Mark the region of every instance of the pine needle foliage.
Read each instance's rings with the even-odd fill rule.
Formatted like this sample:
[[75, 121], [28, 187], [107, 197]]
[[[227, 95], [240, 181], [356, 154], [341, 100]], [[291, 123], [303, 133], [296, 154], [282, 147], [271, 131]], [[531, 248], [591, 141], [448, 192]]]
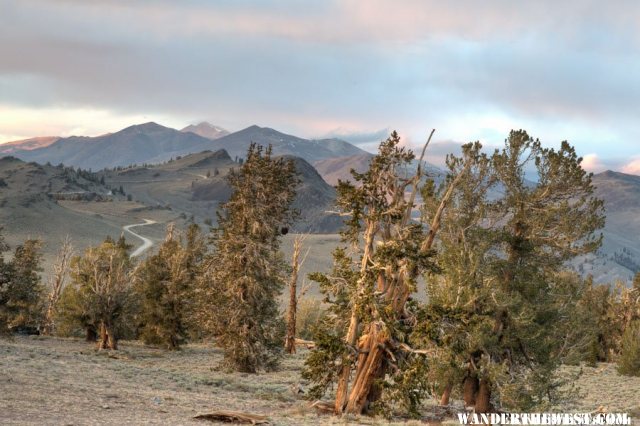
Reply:
[[265, 148], [251, 143], [246, 159], [240, 167], [231, 171], [227, 179], [233, 191], [230, 200], [223, 205], [218, 215], [218, 227], [213, 234], [213, 253], [206, 261], [206, 268], [200, 293], [207, 327], [216, 338], [216, 342], [224, 351], [224, 365], [229, 369], [250, 373], [275, 368], [281, 355], [284, 335], [284, 323], [280, 313], [277, 299], [286, 281], [288, 268], [280, 249], [281, 229], [292, 222], [296, 213], [290, 208], [299, 181], [293, 161], [281, 157], [273, 158], [271, 147]]
[[[15, 248], [12, 260], [7, 263], [0, 257], [0, 327], [5, 333], [9, 331], [14, 332], [37, 333], [43, 314], [43, 302], [44, 288], [40, 278], [42, 255], [41, 251], [42, 241], [35, 239], [29, 239]], [[8, 248], [0, 236], [0, 253]]]
[[98, 331], [98, 349], [117, 349], [117, 342], [124, 331], [129, 327], [132, 320], [134, 307], [134, 295], [132, 285], [135, 263], [129, 258], [128, 246], [121, 238], [117, 243], [108, 237], [100, 246], [87, 248], [82, 256], [75, 256], [71, 262], [71, 281], [64, 290], [60, 302], [60, 310], [63, 324], [78, 322], [82, 326]]
[[194, 285], [199, 274], [205, 250], [205, 243], [198, 226], [191, 224], [185, 234], [179, 233], [170, 223], [165, 240], [160, 247], [158, 253], [146, 259], [137, 272], [135, 288], [139, 307], [140, 335], [145, 343], [161, 345], [171, 350], [176, 350], [187, 341], [189, 312], [193, 310], [192, 294]]
[[620, 374], [630, 376], [636, 376], [640, 377], [640, 321], [634, 321], [626, 329], [622, 337], [620, 356], [617, 362], [617, 369]]
[[[559, 150], [545, 148], [523, 131], [512, 131], [503, 148], [489, 157], [479, 153], [479, 144], [465, 146], [464, 155], [478, 156], [481, 168], [468, 175], [453, 196], [440, 235], [438, 262], [443, 271], [441, 279], [431, 278], [429, 288], [430, 301], [421, 325], [413, 336], [425, 345], [431, 341], [436, 351], [429, 371], [439, 388], [470, 381], [476, 390], [466, 402], [482, 413], [499, 407], [522, 410], [548, 407], [566, 396], [560, 390], [562, 383], [555, 374], [560, 362], [573, 350], [586, 350], [589, 342], [587, 329], [578, 334], [566, 327], [560, 326], [576, 316], [576, 305], [586, 290], [584, 283], [565, 274], [566, 262], [577, 256], [593, 252], [599, 247], [602, 236], [596, 232], [604, 226], [603, 202], [595, 197], [590, 175], [583, 170], [573, 147], [563, 141]], [[449, 167], [452, 172], [458, 168], [461, 160], [450, 156]]]
[[[352, 172], [354, 183], [342, 181], [338, 183], [337, 205], [346, 219], [342, 235], [345, 246], [334, 251], [334, 269], [330, 274], [316, 273], [309, 277], [318, 283], [329, 307], [327, 316], [314, 339], [317, 347], [308, 357], [303, 376], [313, 383], [310, 395], [316, 399], [336, 384], [335, 410], [337, 414], [348, 413], [356, 414], [381, 411], [390, 404], [394, 404], [413, 414], [427, 390], [424, 374], [416, 374], [424, 369], [425, 357], [415, 352], [407, 345], [408, 337], [415, 320], [415, 302], [411, 299], [417, 290], [418, 276], [435, 268], [430, 247], [430, 232], [421, 224], [412, 220], [411, 214], [422, 181], [421, 168], [416, 175], [409, 175], [410, 166], [415, 157], [411, 151], [401, 146], [398, 134], [394, 131], [389, 138], [380, 144], [378, 155], [371, 160], [368, 171], [362, 173]], [[433, 233], [437, 232], [437, 221], [431, 223]]]

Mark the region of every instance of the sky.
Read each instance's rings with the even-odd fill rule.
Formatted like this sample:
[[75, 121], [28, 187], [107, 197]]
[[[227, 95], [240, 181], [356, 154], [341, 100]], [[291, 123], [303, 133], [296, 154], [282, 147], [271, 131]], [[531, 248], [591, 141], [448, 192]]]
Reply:
[[584, 167], [597, 173], [607, 168], [640, 175], [640, 2], [575, 0], [531, 1], [329, 0], [317, 1], [281, 0], [265, 1], [144, 0], [0, 0], [0, 142], [39, 136], [98, 135], [150, 120], [176, 129], [205, 120], [233, 131], [255, 124], [307, 138], [340, 137], [371, 150], [390, 130], [397, 130], [409, 146], [418, 146], [435, 127], [435, 157], [463, 142], [479, 140], [489, 147], [500, 146], [510, 129], [524, 129], [550, 147], [568, 139], [584, 159]]

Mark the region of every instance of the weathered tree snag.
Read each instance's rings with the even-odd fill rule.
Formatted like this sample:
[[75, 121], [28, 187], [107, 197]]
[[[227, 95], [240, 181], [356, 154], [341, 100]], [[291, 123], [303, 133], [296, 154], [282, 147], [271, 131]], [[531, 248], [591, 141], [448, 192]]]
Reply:
[[292, 271], [289, 288], [290, 292], [289, 307], [287, 317], [287, 333], [285, 339], [285, 349], [287, 353], [292, 354], [296, 352], [296, 325], [297, 303], [297, 284], [300, 265], [299, 259], [302, 242], [302, 238], [298, 237], [294, 241], [294, 246], [292, 262]]
[[476, 377], [468, 375], [465, 378], [463, 382], [463, 399], [465, 407], [471, 407], [475, 406], [476, 402], [476, 395], [478, 391], [479, 385], [478, 380]]
[[439, 405], [444, 406], [448, 406], [450, 402], [450, 397], [453, 386], [451, 383], [448, 383], [443, 391], [440, 401]]
[[107, 330], [105, 324], [101, 322], [99, 330], [99, 334], [97, 342], [97, 349], [99, 350], [103, 350], [108, 348], [108, 343]]
[[99, 337], [97, 343], [97, 349], [100, 350], [110, 349], [111, 350], [117, 350], [117, 338], [115, 334], [111, 325], [101, 322], [100, 327], [99, 333]]
[[486, 379], [481, 379], [479, 383], [479, 387], [475, 403], [474, 411], [477, 413], [487, 413], [492, 411], [493, 409], [490, 401], [491, 397], [491, 389], [489, 381]]
[[53, 334], [55, 326], [54, 321], [55, 308], [60, 297], [68, 271], [73, 250], [69, 236], [67, 236], [63, 241], [62, 245], [58, 254], [56, 261], [53, 266], [53, 274], [49, 280], [50, 291], [47, 302], [47, 307], [43, 322], [42, 334], [47, 335]]

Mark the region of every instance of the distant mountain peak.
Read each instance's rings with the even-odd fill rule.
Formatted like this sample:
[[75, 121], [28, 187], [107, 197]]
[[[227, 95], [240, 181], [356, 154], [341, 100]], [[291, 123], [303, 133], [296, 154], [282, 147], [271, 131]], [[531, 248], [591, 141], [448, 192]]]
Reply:
[[133, 125], [126, 128], [119, 132], [147, 132], [151, 131], [164, 130], [168, 129], [168, 128], [157, 123], [153, 121], [149, 122]]
[[227, 130], [221, 127], [217, 126], [205, 121], [199, 123], [194, 125], [190, 125], [182, 129], [181, 128], [181, 132], [191, 132], [203, 137], [210, 139], [217, 139], [224, 136], [228, 135], [229, 133]]

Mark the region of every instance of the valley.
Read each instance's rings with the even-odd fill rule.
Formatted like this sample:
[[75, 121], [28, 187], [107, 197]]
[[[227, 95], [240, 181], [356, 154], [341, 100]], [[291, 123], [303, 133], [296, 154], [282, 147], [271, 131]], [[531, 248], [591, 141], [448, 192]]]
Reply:
[[[6, 184], [0, 188], [0, 223], [4, 225], [9, 244], [14, 246], [28, 237], [39, 237], [44, 239], [45, 270], [53, 259], [58, 243], [69, 234], [79, 251], [108, 236], [116, 238], [123, 233], [137, 249], [142, 240], [122, 228], [149, 220], [154, 224], [133, 229], [144, 239], [144, 251], [163, 239], [167, 223], [174, 222], [181, 228], [194, 221], [205, 229], [216, 224], [216, 210], [231, 194], [225, 178], [234, 168], [238, 168], [250, 143], [272, 144], [274, 155], [284, 155], [293, 158], [301, 180], [294, 206], [301, 213], [291, 233], [310, 233], [315, 241], [304, 272], [313, 272], [313, 265], [331, 266], [331, 252], [338, 244], [342, 220], [334, 212], [335, 188], [338, 180], [349, 180], [351, 168], [363, 173], [373, 155], [346, 142], [332, 139], [310, 140], [284, 134], [270, 128], [254, 126], [232, 133], [208, 123], [189, 126], [180, 131], [152, 123], [146, 123], [94, 138], [34, 138], [1, 145], [0, 178]], [[609, 171], [594, 176], [596, 195], [605, 201], [607, 217], [602, 248], [597, 253], [574, 260], [571, 266], [583, 275], [593, 275], [596, 282], [611, 283], [617, 280], [629, 281], [640, 268], [640, 203], [640, 177]], [[438, 183], [444, 180], [445, 172], [428, 163], [429, 176]], [[284, 236], [283, 249], [287, 254], [291, 251], [293, 235]]]

